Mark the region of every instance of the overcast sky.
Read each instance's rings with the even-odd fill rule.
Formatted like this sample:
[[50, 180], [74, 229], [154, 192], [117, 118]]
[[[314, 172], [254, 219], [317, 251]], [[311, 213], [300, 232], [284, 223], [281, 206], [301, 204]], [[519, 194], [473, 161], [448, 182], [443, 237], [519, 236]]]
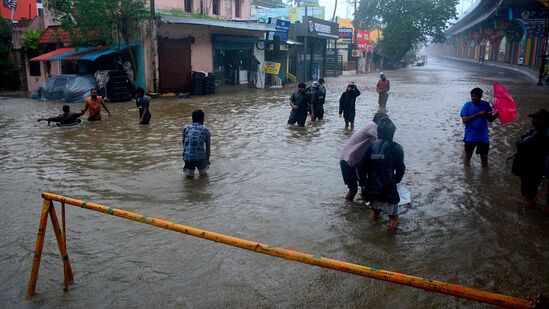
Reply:
[[[337, 10], [336, 15], [342, 18], [352, 18], [354, 10], [354, 0], [338, 0], [338, 6]], [[319, 0], [320, 5], [325, 7], [325, 19], [331, 19], [333, 14], [335, 2], [334, 0]], [[471, 6], [471, 4], [476, 0], [460, 0], [460, 3], [457, 8], [458, 15], [464, 11]], [[357, 2], [357, 8], [360, 0], [356, 0]]]

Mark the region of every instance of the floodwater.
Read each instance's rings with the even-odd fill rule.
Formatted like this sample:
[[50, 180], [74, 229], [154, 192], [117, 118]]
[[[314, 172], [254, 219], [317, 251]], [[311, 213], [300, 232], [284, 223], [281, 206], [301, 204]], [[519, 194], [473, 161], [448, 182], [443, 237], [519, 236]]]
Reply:
[[[412, 203], [402, 207], [398, 232], [387, 231], [388, 217], [378, 222], [369, 221], [369, 211], [360, 201], [345, 203], [346, 190], [339, 171], [339, 154], [349, 135], [337, 114], [338, 100], [348, 81], [356, 81], [362, 93], [357, 102], [356, 127], [371, 119], [377, 107], [376, 74], [327, 79], [326, 121], [299, 129], [287, 126], [289, 88], [280, 90], [239, 90], [208, 97], [157, 99], [152, 101], [152, 124], [147, 127], [139, 126], [134, 102], [108, 104], [113, 116], [102, 121], [69, 128], [59, 128], [34, 121], [41, 116], [57, 114], [63, 103], [0, 98], [0, 186], [2, 190], [0, 214], [0, 306], [4, 308], [171, 307], [344, 307], [383, 308], [485, 307], [474, 302], [270, 257], [67, 205], [68, 249], [76, 279], [67, 293], [63, 292], [63, 270], [52, 229], [48, 225], [36, 296], [28, 298], [26, 294], [41, 207], [41, 192], [48, 191], [259, 242], [369, 266], [520, 297], [549, 291], [549, 217], [522, 207], [518, 179], [511, 174], [505, 158], [514, 151], [514, 140], [530, 127], [527, 114], [547, 105], [549, 90], [507, 71], [431, 58], [426, 66], [385, 72], [392, 84], [388, 105], [389, 114], [397, 126], [395, 139], [404, 146], [407, 171], [403, 181], [412, 192]], [[462, 167], [462, 125], [458, 114], [472, 87], [482, 86], [490, 99], [493, 80], [507, 85], [518, 103], [519, 120], [505, 127], [496, 122], [491, 125], [492, 141], [489, 170], [481, 170], [478, 157], [474, 158], [470, 170]], [[181, 126], [190, 121], [191, 111], [200, 107], [206, 111], [206, 124], [212, 132], [212, 163], [208, 177], [185, 179], [181, 169]], [[73, 110], [80, 110], [82, 104], [72, 104]]]

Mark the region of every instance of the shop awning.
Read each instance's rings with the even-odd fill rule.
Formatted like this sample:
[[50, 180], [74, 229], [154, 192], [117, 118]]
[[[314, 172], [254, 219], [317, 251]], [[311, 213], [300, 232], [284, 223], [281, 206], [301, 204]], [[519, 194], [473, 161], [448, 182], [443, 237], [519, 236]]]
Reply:
[[77, 48], [71, 47], [67, 47], [69, 48], [60, 48], [53, 51], [30, 59], [30, 61], [45, 61], [52, 60], [57, 56], [74, 51]]
[[274, 25], [263, 23], [240, 22], [234, 21], [217, 20], [207, 19], [199, 19], [179, 17], [169, 16], [162, 16], [161, 19], [162, 22], [170, 24], [178, 24], [197, 25], [217, 27], [226, 28], [246, 30], [253, 31], [275, 31]]
[[[100, 57], [103, 56], [116, 53], [127, 49], [129, 45], [124, 44], [110, 47], [105, 46], [99, 47], [83, 47], [77, 48], [73, 47], [65, 48], [61, 48], [45, 54], [30, 59], [30, 61], [60, 61], [81, 60], [85, 60], [94, 61]], [[128, 44], [132, 47], [139, 45], [135, 42], [130, 44]]]
[[92, 49], [91, 47], [81, 47], [79, 48], [74, 48], [73, 50], [66, 53], [61, 54], [52, 58], [51, 60], [53, 61], [57, 61], [66, 60], [66, 58], [73, 55], [80, 54], [84, 52], [88, 51]]
[[[100, 57], [103, 56], [120, 52], [125, 50], [128, 49], [128, 45], [124, 44], [122, 45], [116, 45], [108, 49], [97, 50], [84, 54], [79, 57], [78, 56], [78, 60], [85, 60], [94, 61]], [[130, 43], [129, 46], [134, 47], [138, 45], [138, 43]]]

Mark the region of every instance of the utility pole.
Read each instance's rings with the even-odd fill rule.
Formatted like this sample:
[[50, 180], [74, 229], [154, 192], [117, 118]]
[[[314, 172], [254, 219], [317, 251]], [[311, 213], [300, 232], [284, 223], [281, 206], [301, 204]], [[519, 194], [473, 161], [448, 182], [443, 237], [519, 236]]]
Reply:
[[[356, 19], [357, 5], [357, 0], [354, 0], [354, 14], [353, 12], [354, 22], [353, 24], [354, 28], [354, 45], [356, 50], [358, 50], [357, 33], [358, 29], [357, 25], [359, 25], [359, 24]], [[359, 58], [357, 57], [355, 61], [355, 74], [358, 74], [358, 64]]]
[[158, 96], [157, 66], [157, 44], [156, 25], [155, 2], [155, 0], [150, 0], [150, 30], [151, 42], [152, 64], [152, 72], [153, 92]]

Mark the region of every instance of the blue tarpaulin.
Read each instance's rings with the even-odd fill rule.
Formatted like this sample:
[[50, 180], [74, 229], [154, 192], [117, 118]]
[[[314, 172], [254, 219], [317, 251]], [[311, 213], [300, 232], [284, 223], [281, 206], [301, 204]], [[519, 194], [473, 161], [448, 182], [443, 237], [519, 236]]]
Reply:
[[[111, 54], [119, 52], [127, 49], [129, 45], [122, 44], [124, 45], [116, 45], [112, 47], [109, 49], [98, 50], [94, 52], [84, 54], [79, 57], [78, 56], [78, 60], [85, 60], [94, 61], [100, 57], [102, 56]], [[129, 46], [134, 47], [138, 45], [138, 43], [130, 43]]]

